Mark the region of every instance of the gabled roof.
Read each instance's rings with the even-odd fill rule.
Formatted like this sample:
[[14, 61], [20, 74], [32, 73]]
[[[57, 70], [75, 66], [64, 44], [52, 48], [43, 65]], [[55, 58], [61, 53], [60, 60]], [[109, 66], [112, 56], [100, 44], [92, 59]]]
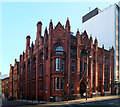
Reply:
[[54, 29], [54, 30], [59, 26], [60, 26], [65, 30], [61, 23], [59, 21], [58, 23]]

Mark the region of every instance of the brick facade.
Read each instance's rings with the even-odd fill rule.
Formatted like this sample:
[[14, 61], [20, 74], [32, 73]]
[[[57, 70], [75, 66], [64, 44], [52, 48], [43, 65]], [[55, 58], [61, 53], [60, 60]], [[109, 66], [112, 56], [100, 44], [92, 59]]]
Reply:
[[9, 80], [9, 77], [2, 79], [2, 93], [3, 93], [5, 98], [8, 98], [9, 94], [8, 85], [9, 81], [8, 83]]
[[82, 34], [80, 34], [78, 29], [75, 37], [72, 33], [69, 19], [67, 19], [65, 27], [59, 22], [58, 23], [53, 30], [53, 24], [51, 19], [49, 26], [49, 29], [46, 28], [44, 32], [44, 36], [45, 37], [41, 36], [42, 26], [42, 22], [38, 22], [37, 25], [37, 33], [35, 43], [30, 45], [30, 36], [26, 36], [26, 49], [20, 57], [19, 66], [19, 98], [33, 100], [41, 100], [50, 101], [50, 98], [54, 98], [55, 101], [65, 100], [69, 97], [71, 100], [74, 96], [74, 98], [78, 98], [83, 96], [83, 93], [85, 93], [87, 89], [88, 97], [95, 95], [100, 95], [113, 94], [114, 80], [114, 50], [112, 46], [112, 48], [108, 50], [104, 49], [104, 44], [102, 48], [98, 47], [98, 42], [96, 38], [93, 44], [93, 40], [91, 35], [89, 38], [85, 30]]

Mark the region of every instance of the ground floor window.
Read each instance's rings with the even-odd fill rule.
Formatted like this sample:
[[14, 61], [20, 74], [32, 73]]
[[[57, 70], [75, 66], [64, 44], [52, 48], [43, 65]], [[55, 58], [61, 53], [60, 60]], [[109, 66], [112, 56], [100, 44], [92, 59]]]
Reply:
[[59, 90], [59, 77], [55, 77], [55, 83], [54, 81], [55, 85], [55, 90]]
[[64, 80], [65, 79], [61, 78], [61, 90], [65, 89], [64, 88]]
[[71, 90], [74, 90], [74, 79], [72, 79], [71, 82]]

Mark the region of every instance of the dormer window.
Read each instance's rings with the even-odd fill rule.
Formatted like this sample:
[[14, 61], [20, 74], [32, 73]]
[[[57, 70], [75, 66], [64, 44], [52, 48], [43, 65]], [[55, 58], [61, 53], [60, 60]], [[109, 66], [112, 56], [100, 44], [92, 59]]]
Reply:
[[56, 46], [56, 54], [63, 54], [63, 50], [62, 46], [58, 46], [57, 48]]

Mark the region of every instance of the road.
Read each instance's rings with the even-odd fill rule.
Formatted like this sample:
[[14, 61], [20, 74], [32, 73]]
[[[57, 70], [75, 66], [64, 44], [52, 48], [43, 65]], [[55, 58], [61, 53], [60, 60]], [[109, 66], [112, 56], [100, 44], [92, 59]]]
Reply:
[[118, 99], [105, 100], [97, 101], [87, 102], [81, 103], [77, 103], [65, 104], [59, 105], [53, 104], [55, 105], [36, 105], [39, 103], [24, 101], [10, 101], [3, 99], [2, 102], [2, 107], [11, 107], [22, 106], [29, 105], [26, 107], [31, 107], [32, 104], [32, 107], [47, 107], [45, 106], [49, 107], [47, 106], [52, 107], [75, 107], [73, 106], [78, 107], [120, 107], [120, 98], [116, 98]]
[[9, 101], [5, 99], [2, 99], [2, 107], [13, 107], [20, 106], [31, 105], [35, 105], [39, 103], [25, 101], [20, 101], [12, 100], [14, 101]]
[[82, 103], [78, 103], [65, 105], [55, 106], [56, 107], [120, 107], [120, 97], [119, 99], [105, 100], [101, 101], [97, 101]]

